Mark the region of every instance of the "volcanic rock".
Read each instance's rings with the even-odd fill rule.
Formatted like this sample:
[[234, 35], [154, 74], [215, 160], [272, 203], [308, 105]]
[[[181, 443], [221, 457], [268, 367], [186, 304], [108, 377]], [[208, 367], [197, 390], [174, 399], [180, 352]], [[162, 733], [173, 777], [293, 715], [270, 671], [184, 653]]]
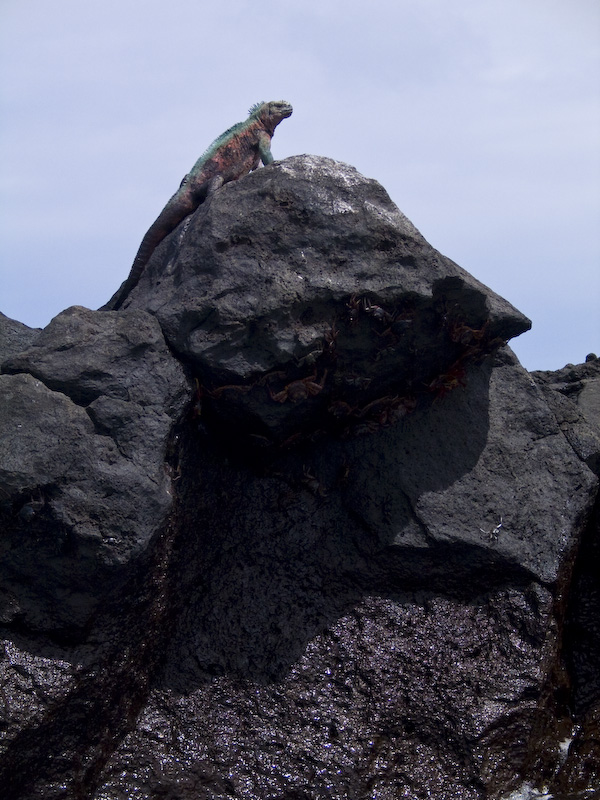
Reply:
[[31, 328], [24, 324], [8, 317], [0, 312], [0, 363], [10, 356], [20, 352], [30, 346], [33, 341], [40, 332], [40, 329]]
[[126, 579], [132, 561], [142, 554], [164, 521], [172, 502], [171, 481], [165, 460], [170, 431], [189, 401], [190, 389], [180, 364], [171, 356], [155, 318], [143, 312], [102, 313], [75, 306], [61, 313], [35, 338], [30, 348], [4, 361], [0, 378], [0, 488], [3, 512], [1, 617], [6, 624], [18, 620], [21, 625], [43, 630], [84, 628], [103, 597]]
[[289, 158], [267, 170], [259, 170], [215, 194], [160, 245], [123, 307], [144, 309], [156, 315], [171, 347], [194, 371], [203, 386], [205, 404], [230, 432], [280, 442], [300, 431], [352, 424], [374, 415], [366, 407], [383, 397], [409, 398], [429, 390], [442, 392], [462, 379], [464, 365], [531, 327], [529, 319], [432, 247], [393, 203], [381, 185], [360, 175], [353, 167], [311, 155]]
[[[531, 324], [521, 313], [429, 246], [378, 184], [331, 160], [304, 155], [264, 168], [220, 189], [160, 245], [121, 311], [70, 308], [3, 362], [0, 383], [2, 558], [0, 565], [4, 658], [0, 660], [0, 697], [6, 709], [0, 740], [0, 781], [6, 798], [170, 799], [349, 798], [472, 800], [507, 797], [519, 785], [593, 787], [600, 768], [594, 752], [597, 688], [586, 694], [596, 642], [582, 644], [576, 628], [596, 607], [581, 599], [580, 556], [596, 528], [598, 450], [589, 409], [524, 370], [505, 342]], [[586, 759], [564, 758], [564, 742]], [[596, 379], [590, 371], [577, 397]]]

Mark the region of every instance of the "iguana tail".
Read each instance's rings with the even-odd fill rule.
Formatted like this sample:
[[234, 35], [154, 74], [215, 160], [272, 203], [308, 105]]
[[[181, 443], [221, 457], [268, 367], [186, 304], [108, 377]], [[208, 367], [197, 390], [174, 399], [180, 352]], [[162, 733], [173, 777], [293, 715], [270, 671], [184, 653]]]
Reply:
[[179, 190], [169, 201], [163, 210], [144, 236], [136, 255], [129, 275], [115, 297], [106, 306], [112, 310], [118, 310], [138, 282], [146, 265], [159, 243], [176, 228], [178, 224], [195, 210], [203, 199], [202, 192], [192, 192], [183, 183]]

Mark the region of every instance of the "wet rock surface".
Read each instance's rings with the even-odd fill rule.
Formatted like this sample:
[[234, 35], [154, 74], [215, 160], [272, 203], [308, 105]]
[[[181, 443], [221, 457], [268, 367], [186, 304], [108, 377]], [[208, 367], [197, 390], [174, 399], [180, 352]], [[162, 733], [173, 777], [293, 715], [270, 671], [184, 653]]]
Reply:
[[[567, 596], [568, 600], [563, 641], [563, 651], [570, 684], [568, 699], [570, 712], [576, 723], [577, 735], [570, 746], [566, 759], [555, 779], [556, 792], [584, 792], [589, 786], [600, 787], [600, 638], [600, 500], [597, 496], [592, 516], [581, 538], [579, 550]], [[600, 383], [600, 360], [591, 353], [585, 363], [577, 365], [570, 364], [558, 371], [539, 371], [532, 374], [554, 412], [561, 428], [574, 450], [596, 473], [600, 475], [600, 409], [597, 402]]]
[[523, 782], [569, 792], [597, 785], [600, 768], [595, 746], [598, 715], [597, 546], [596, 476], [599, 453], [588, 389], [597, 375], [589, 365], [577, 392], [561, 390], [557, 376], [528, 375], [504, 342], [530, 326], [525, 317], [431, 248], [379, 187], [347, 166], [310, 156], [267, 167], [218, 192], [161, 244], [123, 311], [69, 309], [8, 353], [2, 365], [0, 403], [2, 512], [0, 710], [0, 779], [6, 798], [195, 798], [436, 798], [474, 800], [505, 797]]

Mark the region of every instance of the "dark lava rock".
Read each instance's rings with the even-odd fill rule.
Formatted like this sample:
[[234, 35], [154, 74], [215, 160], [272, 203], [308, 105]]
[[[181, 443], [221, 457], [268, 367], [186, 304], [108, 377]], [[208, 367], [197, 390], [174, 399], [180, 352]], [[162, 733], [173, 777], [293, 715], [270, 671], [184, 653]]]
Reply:
[[[571, 714], [577, 725], [577, 735], [572, 741], [565, 759], [553, 782], [553, 789], [570, 797], [569, 792], [584, 792], [589, 787], [600, 787], [600, 499], [598, 496], [589, 523], [583, 532], [568, 592], [568, 599], [563, 640], [563, 654], [570, 682], [569, 705]], [[600, 475], [600, 361], [592, 354], [587, 356], [586, 363], [577, 365], [570, 364], [559, 370], [532, 373], [573, 449], [596, 473]]]
[[192, 367], [203, 385], [205, 401], [227, 429], [280, 441], [304, 428], [315, 430], [366, 419], [372, 403], [386, 397], [401, 400], [429, 389], [443, 391], [462, 379], [465, 364], [530, 327], [529, 319], [432, 247], [398, 209], [378, 182], [364, 178], [352, 167], [314, 156], [297, 156], [224, 187], [162, 243], [123, 307], [144, 309], [156, 315], [172, 348]]
[[565, 435], [577, 453], [597, 475], [600, 475], [600, 360], [588, 356], [585, 363], [578, 365], [569, 364], [557, 371], [537, 371], [532, 373], [533, 378], [543, 391], [545, 399], [552, 409]]
[[561, 617], [555, 600], [562, 595], [580, 530], [595, 488], [595, 478], [573, 453], [535, 386], [509, 350], [471, 370], [465, 386], [372, 435], [342, 440], [325, 439], [281, 456], [258, 471], [198, 442], [183, 458], [181, 491], [193, 479], [195, 503], [186, 510], [188, 528], [202, 533], [184, 545], [177, 572], [182, 599], [164, 671], [134, 729], [104, 769], [104, 797], [125, 797], [143, 785], [147, 797], [179, 792], [181, 797], [212, 797], [395, 798], [399, 797], [484, 798], [510, 786], [536, 761], [535, 778], [544, 780], [559, 764], [565, 721], [557, 706]]
[[5, 359], [12, 355], [20, 352], [30, 346], [39, 333], [41, 329], [35, 329], [21, 323], [6, 316], [0, 312], [0, 363]]
[[297, 157], [258, 171], [218, 191], [160, 245], [122, 311], [67, 309], [23, 352], [3, 362], [2, 523], [3, 657], [0, 661], [0, 785], [10, 798], [322, 800], [422, 798], [473, 800], [505, 797], [522, 783], [566, 789], [595, 786], [595, 695], [582, 695], [594, 650], [577, 648], [576, 625], [595, 607], [575, 604], [571, 581], [595, 515], [594, 433], [570, 398], [532, 380], [504, 342], [530, 325], [518, 311], [430, 247], [375, 182], [325, 158]]
[[180, 364], [171, 356], [155, 319], [147, 313], [107, 314], [74, 306], [58, 315], [34, 341], [30, 348], [4, 361], [0, 378], [0, 491], [2, 514], [0, 616], [5, 623], [15, 622], [43, 630], [80, 628], [86, 624], [102, 597], [122, 581], [132, 560], [141, 555], [163, 522], [172, 502], [171, 480], [164, 461], [170, 431], [189, 399], [190, 389]]

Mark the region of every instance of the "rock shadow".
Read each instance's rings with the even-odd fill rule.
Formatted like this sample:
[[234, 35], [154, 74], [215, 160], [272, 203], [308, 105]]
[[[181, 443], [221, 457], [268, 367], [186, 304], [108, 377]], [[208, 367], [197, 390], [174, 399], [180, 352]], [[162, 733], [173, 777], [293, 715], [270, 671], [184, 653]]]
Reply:
[[338, 440], [328, 436], [253, 462], [253, 456], [227, 448], [206, 433], [186, 438], [179, 487], [182, 502], [176, 572], [180, 607], [165, 665], [164, 685], [186, 694], [214, 677], [225, 674], [267, 683], [281, 679], [305, 650], [307, 643], [369, 594], [393, 595], [417, 591], [449, 593], [467, 600], [500, 584], [531, 581], [529, 572], [504, 563], [484, 537], [480, 544], [446, 541], [433, 537], [414, 510], [421, 494], [448, 488], [473, 468], [487, 444], [490, 362], [473, 369], [464, 387], [435, 400], [428, 399], [401, 422], [368, 435]]

